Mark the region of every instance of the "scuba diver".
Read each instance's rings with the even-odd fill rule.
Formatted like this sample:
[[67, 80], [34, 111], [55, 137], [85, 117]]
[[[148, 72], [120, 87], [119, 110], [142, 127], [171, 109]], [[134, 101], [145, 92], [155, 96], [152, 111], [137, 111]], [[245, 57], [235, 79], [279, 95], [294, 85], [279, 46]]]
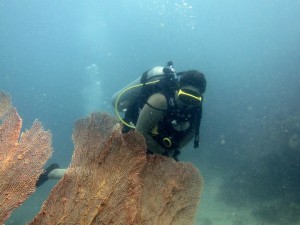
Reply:
[[[131, 130], [135, 130], [141, 133], [144, 137], [146, 141], [148, 154], [160, 154], [178, 161], [178, 157], [181, 149], [185, 146], [194, 138], [194, 148], [199, 148], [199, 133], [202, 111], [203, 94], [206, 89], [206, 80], [204, 74], [196, 70], [190, 70], [176, 73], [172, 62], [168, 62], [167, 66], [163, 67], [155, 67], [144, 72], [142, 76], [125, 87], [113, 95], [112, 101], [117, 116], [123, 125], [123, 134]], [[60, 169], [58, 164], [51, 164], [39, 178], [36, 184], [37, 188], [49, 179], [60, 179], [64, 174], [67, 169]], [[124, 118], [121, 117], [120, 112], [125, 113]]]
[[[147, 153], [151, 154], [155, 153], [174, 158], [177, 162], [180, 150], [194, 138], [194, 148], [199, 147], [199, 132], [202, 113], [202, 108], [203, 94], [206, 89], [206, 80], [204, 74], [196, 70], [190, 70], [176, 73], [171, 60], [166, 67], [155, 67], [143, 73], [142, 76], [119, 91], [113, 97], [113, 102], [117, 116], [124, 125], [123, 132], [127, 132], [133, 129], [139, 132], [144, 136], [147, 146]], [[118, 112], [125, 112], [125, 117], [122, 119]]]

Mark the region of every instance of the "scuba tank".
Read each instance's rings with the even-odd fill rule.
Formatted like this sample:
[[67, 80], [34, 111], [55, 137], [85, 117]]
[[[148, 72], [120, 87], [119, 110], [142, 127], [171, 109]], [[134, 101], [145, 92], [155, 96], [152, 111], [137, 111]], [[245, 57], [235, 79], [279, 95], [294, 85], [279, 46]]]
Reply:
[[119, 120], [126, 126], [134, 129], [136, 127], [132, 124], [129, 124], [121, 118], [119, 112], [125, 113], [135, 102], [136, 98], [142, 97], [141, 96], [144, 88], [150, 86], [154, 86], [160, 82], [163, 81], [174, 83], [174, 81], [177, 81], [177, 77], [172, 62], [168, 62], [168, 65], [165, 67], [159, 66], [151, 69], [143, 73], [143, 75], [130, 83], [126, 86], [114, 94], [112, 98], [112, 103], [115, 109], [116, 114]]
[[[115, 107], [116, 105], [116, 110], [119, 112], [126, 111], [126, 109], [130, 107], [130, 102], [131, 104], [135, 101], [134, 100], [141, 92], [143, 84], [141, 80], [142, 77], [139, 77], [117, 92], [113, 95], [112, 99], [112, 103]], [[165, 67], [155, 67], [145, 72], [148, 74], [148, 78], [147, 83], [152, 84], [156, 83], [163, 75], [164, 77], [163, 68]]]

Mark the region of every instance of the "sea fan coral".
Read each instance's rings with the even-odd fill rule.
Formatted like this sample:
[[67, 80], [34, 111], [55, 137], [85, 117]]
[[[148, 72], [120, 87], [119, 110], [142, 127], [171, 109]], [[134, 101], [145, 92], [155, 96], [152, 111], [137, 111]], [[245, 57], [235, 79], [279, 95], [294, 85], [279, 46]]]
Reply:
[[39, 122], [35, 121], [31, 129], [21, 134], [20, 140], [19, 137], [22, 125], [22, 121], [15, 109], [11, 107], [10, 98], [7, 94], [0, 92], [0, 119], [2, 122], [0, 126], [0, 225], [4, 222], [15, 208], [22, 204], [35, 189], [36, 180], [43, 171], [43, 166], [52, 153], [51, 142], [51, 135], [49, 132], [45, 132]]
[[142, 225], [193, 224], [195, 213], [199, 200], [202, 187], [202, 180], [199, 172], [191, 163], [178, 163], [172, 159], [161, 156], [146, 155], [146, 145], [143, 136], [135, 132], [130, 132], [126, 134], [122, 134], [120, 126], [115, 119], [105, 114], [95, 113], [89, 117], [76, 121], [73, 137], [75, 145], [75, 149], [71, 164], [67, 172], [50, 194], [40, 212], [30, 224], [82, 224], [86, 225], [93, 224]]

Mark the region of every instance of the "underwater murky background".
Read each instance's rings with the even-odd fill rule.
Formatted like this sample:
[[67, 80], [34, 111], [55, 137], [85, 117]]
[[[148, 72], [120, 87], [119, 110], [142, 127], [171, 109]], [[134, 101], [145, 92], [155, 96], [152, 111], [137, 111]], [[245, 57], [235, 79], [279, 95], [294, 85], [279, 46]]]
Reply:
[[[96, 110], [115, 114], [110, 102], [112, 94], [153, 66], [164, 66], [169, 60], [173, 60], [176, 70], [198, 69], [205, 74], [208, 82], [201, 131], [200, 149], [193, 149], [192, 145], [187, 146], [179, 159], [186, 161], [191, 161], [200, 169], [205, 180], [204, 190], [197, 216], [196, 224], [207, 225], [289, 225], [300, 224], [300, 93], [300, 0], [244, 0], [176, 0], [172, 1], [164, 0], [113, 0], [109, 1], [31, 0], [23, 1], [0, 1], [0, 89], [11, 94], [14, 103], [23, 119], [23, 128], [29, 128], [36, 117], [52, 132], [54, 153], [48, 164], [55, 162], [67, 168], [74, 148], [71, 138], [74, 121]], [[36, 214], [55, 182], [51, 181], [42, 186], [23, 206], [16, 210], [6, 224], [23, 225]]]

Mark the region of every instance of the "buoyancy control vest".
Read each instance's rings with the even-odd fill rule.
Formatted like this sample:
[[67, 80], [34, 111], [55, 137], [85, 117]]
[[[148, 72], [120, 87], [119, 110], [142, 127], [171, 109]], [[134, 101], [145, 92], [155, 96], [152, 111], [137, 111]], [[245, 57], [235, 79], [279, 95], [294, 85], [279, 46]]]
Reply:
[[[135, 129], [135, 125], [137, 121], [140, 111], [147, 102], [148, 99], [152, 94], [160, 92], [166, 97], [168, 104], [167, 112], [163, 123], [157, 124], [157, 136], [153, 135], [154, 139], [164, 147], [172, 149], [177, 147], [175, 140], [179, 140], [187, 131], [183, 132], [179, 132], [173, 129], [174, 123], [182, 122], [184, 120], [190, 120], [190, 126], [189, 130], [193, 128], [195, 132], [194, 146], [196, 149], [199, 145], [199, 131], [202, 112], [202, 105], [192, 108], [187, 109], [187, 108], [181, 109], [174, 104], [171, 104], [175, 92], [179, 87], [178, 76], [174, 70], [172, 62], [169, 62], [167, 67], [155, 67], [143, 73], [141, 77], [132, 82], [122, 89], [113, 95], [113, 99], [112, 101], [115, 108], [116, 115], [124, 125], [123, 132], [127, 132], [131, 129]], [[119, 112], [125, 113], [125, 117], [121, 118]]]
[[[168, 91], [168, 89], [163, 89], [161, 92], [165, 97], [167, 101], [167, 109], [164, 117], [154, 128], [151, 133], [152, 137], [161, 145], [167, 149], [172, 150], [180, 149], [180, 140], [193, 130], [197, 129], [197, 120], [200, 115], [200, 106], [194, 107], [178, 107], [176, 104], [174, 91], [172, 92]], [[147, 103], [150, 107], [153, 107]]]

